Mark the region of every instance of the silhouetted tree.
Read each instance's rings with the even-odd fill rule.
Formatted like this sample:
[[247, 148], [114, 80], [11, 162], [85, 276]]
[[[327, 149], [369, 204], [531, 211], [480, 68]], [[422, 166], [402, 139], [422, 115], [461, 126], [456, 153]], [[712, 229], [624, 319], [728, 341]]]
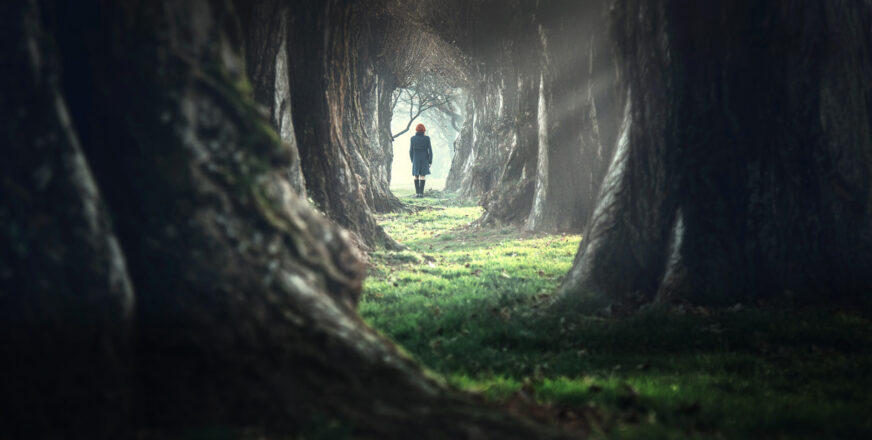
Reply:
[[455, 108], [460, 98], [460, 90], [452, 86], [445, 78], [425, 71], [417, 77], [409, 86], [395, 91], [392, 100], [392, 111], [395, 115], [399, 105], [409, 113], [397, 116], [408, 121], [403, 129], [391, 136], [393, 140], [409, 132], [414, 122], [420, 117], [427, 112], [444, 114], [456, 130], [460, 128], [456, 125], [460, 116]]

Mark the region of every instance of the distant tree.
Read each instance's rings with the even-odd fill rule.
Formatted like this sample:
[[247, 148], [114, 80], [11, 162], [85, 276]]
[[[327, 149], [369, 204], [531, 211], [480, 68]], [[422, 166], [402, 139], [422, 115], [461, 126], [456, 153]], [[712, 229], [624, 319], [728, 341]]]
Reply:
[[409, 86], [395, 90], [392, 100], [392, 108], [394, 117], [398, 117], [397, 110], [406, 110], [402, 117], [407, 120], [406, 126], [400, 131], [391, 135], [394, 140], [409, 131], [416, 120], [427, 112], [436, 113], [433, 117], [447, 120], [455, 130], [459, 130], [459, 124], [462, 120], [462, 116], [458, 108], [462, 95], [462, 90], [455, 87], [444, 78], [426, 71], [413, 80]]

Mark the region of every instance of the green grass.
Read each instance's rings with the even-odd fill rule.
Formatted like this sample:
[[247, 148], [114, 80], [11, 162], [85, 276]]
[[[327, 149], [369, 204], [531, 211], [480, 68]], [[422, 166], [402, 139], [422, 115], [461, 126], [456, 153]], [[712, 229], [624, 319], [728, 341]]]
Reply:
[[397, 193], [416, 208], [415, 212], [391, 214], [380, 219], [389, 233], [410, 248], [404, 252], [373, 252], [360, 310], [367, 322], [404, 347], [411, 355], [458, 387], [478, 391], [492, 399], [511, 402], [525, 396], [554, 408], [557, 420], [572, 427], [575, 420], [593, 437], [630, 438], [860, 438], [872, 436], [872, 322], [865, 313], [854, 311], [792, 310], [745, 308], [738, 310], [676, 309], [649, 309], [627, 318], [605, 318], [562, 313], [549, 307], [552, 293], [570, 266], [581, 237], [576, 235], [526, 235], [512, 228], [470, 229], [467, 225], [480, 216], [480, 207], [465, 205], [435, 192], [426, 200], [410, 199], [411, 192]]

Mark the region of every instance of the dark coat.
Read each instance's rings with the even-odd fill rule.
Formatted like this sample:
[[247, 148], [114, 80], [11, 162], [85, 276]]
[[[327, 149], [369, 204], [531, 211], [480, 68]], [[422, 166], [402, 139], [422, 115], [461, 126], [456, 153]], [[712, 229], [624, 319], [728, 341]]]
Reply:
[[416, 133], [416, 135], [411, 137], [410, 148], [410, 157], [413, 166], [412, 172], [413, 176], [422, 176], [430, 174], [430, 165], [432, 164], [433, 154], [430, 138], [422, 133]]

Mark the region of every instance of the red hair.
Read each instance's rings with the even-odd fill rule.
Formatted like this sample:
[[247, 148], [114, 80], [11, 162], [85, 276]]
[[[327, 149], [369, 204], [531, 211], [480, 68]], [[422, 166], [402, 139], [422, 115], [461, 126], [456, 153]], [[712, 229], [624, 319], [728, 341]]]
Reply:
[[426, 131], [425, 126], [422, 124], [418, 124], [416, 127], [416, 132], [422, 132], [422, 133]]

